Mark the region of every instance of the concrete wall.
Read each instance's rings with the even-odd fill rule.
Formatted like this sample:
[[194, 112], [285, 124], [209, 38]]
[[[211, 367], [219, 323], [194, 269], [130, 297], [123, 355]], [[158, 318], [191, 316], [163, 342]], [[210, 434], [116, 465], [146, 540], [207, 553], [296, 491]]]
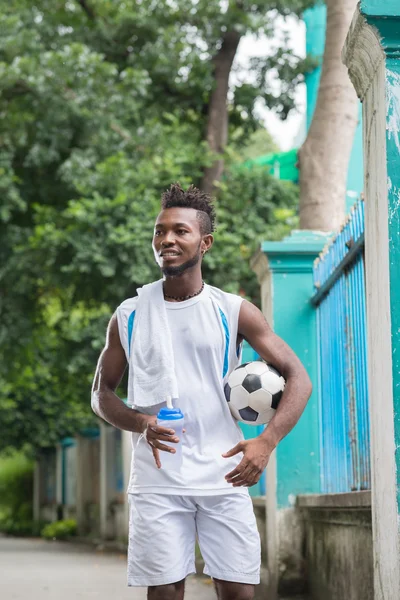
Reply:
[[[371, 495], [369, 491], [342, 494], [314, 495], [298, 495], [296, 506], [290, 509], [282, 509], [278, 512], [279, 544], [279, 565], [280, 569], [279, 594], [288, 598], [300, 594], [305, 594], [313, 600], [373, 600], [373, 552], [371, 510]], [[261, 585], [256, 588], [256, 600], [269, 600], [268, 589], [268, 573], [266, 568], [267, 542], [266, 514], [264, 498], [253, 498], [253, 504], [261, 539], [262, 553]]]
[[121, 432], [105, 424], [101, 424], [101, 435], [95, 430], [63, 440], [52, 453], [44, 453], [37, 461], [34, 476], [34, 519], [51, 522], [62, 519], [77, 518], [78, 535], [114, 540], [125, 541], [128, 536], [128, 516], [126, 490], [128, 485], [131, 454], [131, 436], [126, 432]]
[[373, 549], [370, 492], [352, 492], [347, 494], [335, 494], [323, 496], [298, 497], [298, 509], [304, 525], [304, 558], [309, 591], [313, 600], [374, 600], [373, 569]]
[[260, 584], [256, 589], [256, 600], [264, 600], [267, 598], [268, 586], [267, 551], [267, 540], [266, 517], [266, 505], [264, 496], [252, 497], [254, 510], [260, 535], [261, 543], [261, 580]]

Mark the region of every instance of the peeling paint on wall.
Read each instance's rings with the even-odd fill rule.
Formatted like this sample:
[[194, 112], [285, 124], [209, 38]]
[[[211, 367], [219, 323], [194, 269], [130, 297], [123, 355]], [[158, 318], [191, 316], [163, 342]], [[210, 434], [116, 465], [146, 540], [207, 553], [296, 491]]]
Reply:
[[389, 224], [391, 224], [395, 217], [397, 217], [400, 210], [400, 188], [397, 186], [392, 184], [391, 180], [389, 178], [390, 188], [388, 185], [388, 190], [391, 197], [391, 201], [388, 207], [389, 213], [388, 215], [389, 219]]
[[387, 119], [387, 125], [388, 137], [390, 140], [393, 136], [397, 148], [400, 153], [400, 139], [399, 135], [400, 131], [400, 73], [387, 69], [386, 74], [386, 83]]

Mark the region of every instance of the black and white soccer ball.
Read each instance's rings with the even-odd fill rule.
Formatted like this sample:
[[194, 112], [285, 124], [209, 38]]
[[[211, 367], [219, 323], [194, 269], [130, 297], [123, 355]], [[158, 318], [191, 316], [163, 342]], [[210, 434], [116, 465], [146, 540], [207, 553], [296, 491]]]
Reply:
[[275, 412], [284, 390], [285, 384], [285, 380], [279, 372], [271, 365], [261, 360], [257, 360], [240, 365], [229, 375], [228, 380], [225, 386], [225, 395], [229, 405], [230, 410], [234, 418], [241, 422], [252, 425], [268, 424]]

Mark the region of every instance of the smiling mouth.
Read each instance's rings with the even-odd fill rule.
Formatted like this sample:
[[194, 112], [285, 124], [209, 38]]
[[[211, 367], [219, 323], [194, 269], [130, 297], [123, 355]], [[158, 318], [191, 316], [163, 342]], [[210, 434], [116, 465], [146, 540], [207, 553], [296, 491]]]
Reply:
[[179, 256], [179, 253], [173, 252], [165, 252], [160, 255], [163, 258], [170, 257], [168, 258], [175, 257]]

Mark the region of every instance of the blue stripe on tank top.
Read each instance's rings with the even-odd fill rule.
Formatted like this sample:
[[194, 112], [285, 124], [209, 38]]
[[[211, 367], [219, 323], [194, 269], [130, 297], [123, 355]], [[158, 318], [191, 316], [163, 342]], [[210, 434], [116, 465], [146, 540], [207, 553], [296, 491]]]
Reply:
[[128, 319], [128, 353], [130, 357], [131, 347], [131, 341], [133, 329], [134, 322], [135, 316], [135, 309], [130, 315]]
[[225, 352], [224, 357], [223, 374], [223, 378], [224, 378], [228, 371], [229, 361], [229, 348], [230, 334], [227, 319], [224, 313], [221, 309], [222, 308], [218, 307], [219, 309], [220, 314], [225, 334]]

